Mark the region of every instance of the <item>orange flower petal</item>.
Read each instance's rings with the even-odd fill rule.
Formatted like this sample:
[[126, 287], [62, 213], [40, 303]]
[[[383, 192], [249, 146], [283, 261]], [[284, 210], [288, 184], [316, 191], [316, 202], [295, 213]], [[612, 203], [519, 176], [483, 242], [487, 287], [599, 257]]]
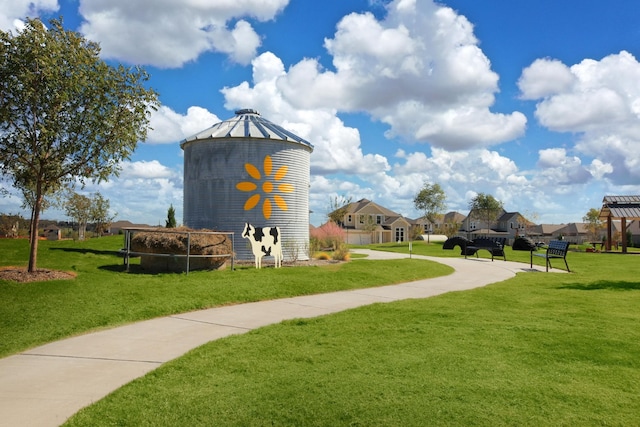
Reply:
[[264, 172], [266, 176], [267, 176], [271, 175], [272, 169], [272, 160], [270, 156], [268, 154], [264, 159]]
[[249, 163], [245, 163], [245, 168], [248, 174], [253, 178], [257, 180], [261, 179], [261, 175], [258, 169], [253, 165]]
[[246, 201], [244, 206], [244, 210], [250, 210], [254, 208], [258, 203], [260, 200], [260, 195], [258, 194], [254, 194], [256, 195], [253, 195]]
[[236, 185], [236, 187], [238, 190], [247, 192], [256, 190], [257, 189], [257, 185], [253, 183], [249, 182], [241, 182]]
[[278, 195], [274, 195], [274, 200], [277, 206], [283, 211], [287, 211], [288, 209], [287, 203], [286, 202], [282, 197]]
[[294, 191], [294, 189], [293, 185], [288, 183], [284, 183], [279, 185], [278, 188], [279, 191], [285, 193], [290, 193]]
[[280, 180], [286, 176], [288, 169], [288, 165], [287, 167], [286, 165], [279, 168], [275, 175], [275, 179], [276, 181]]
[[265, 200], [263, 204], [263, 214], [266, 220], [270, 219], [272, 208], [271, 201], [267, 198], [265, 198]]

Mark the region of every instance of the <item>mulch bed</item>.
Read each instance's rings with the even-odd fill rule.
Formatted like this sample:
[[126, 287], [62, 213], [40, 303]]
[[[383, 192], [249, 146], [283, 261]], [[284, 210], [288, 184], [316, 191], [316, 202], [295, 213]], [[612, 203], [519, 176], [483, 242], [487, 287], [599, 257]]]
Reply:
[[0, 280], [4, 280], [22, 283], [26, 283], [39, 281], [62, 280], [76, 279], [76, 273], [55, 270], [41, 269], [36, 269], [36, 271], [32, 273], [28, 272], [26, 267], [18, 267], [10, 266], [8, 267], [0, 267]]

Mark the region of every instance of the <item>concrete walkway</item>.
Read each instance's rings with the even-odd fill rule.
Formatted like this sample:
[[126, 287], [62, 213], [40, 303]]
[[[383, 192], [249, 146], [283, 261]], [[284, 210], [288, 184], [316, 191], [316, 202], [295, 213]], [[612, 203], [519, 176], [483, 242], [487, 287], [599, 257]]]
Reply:
[[[199, 346], [211, 341], [289, 319], [316, 317], [370, 304], [416, 298], [425, 298], [448, 292], [472, 289], [511, 278], [518, 272], [531, 271], [528, 265], [501, 260], [423, 257], [414, 255], [413, 258], [428, 259], [453, 267], [456, 271], [452, 275], [396, 285], [297, 297], [209, 309], [150, 320], [79, 336], [47, 344], [0, 360], [0, 426], [58, 426], [83, 407], [99, 400], [114, 390]], [[369, 259], [407, 258], [407, 255], [357, 249], [357, 253], [367, 253]], [[544, 271], [543, 267], [534, 267], [534, 271]]]

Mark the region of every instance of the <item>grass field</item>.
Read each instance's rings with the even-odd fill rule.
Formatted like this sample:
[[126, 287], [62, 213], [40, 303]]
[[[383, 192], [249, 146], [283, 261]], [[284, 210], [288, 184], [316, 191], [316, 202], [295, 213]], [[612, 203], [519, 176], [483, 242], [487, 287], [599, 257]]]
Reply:
[[[571, 252], [567, 255], [572, 274], [521, 273], [512, 279], [475, 290], [447, 294], [432, 298], [373, 305], [319, 318], [289, 321], [207, 344], [120, 389], [74, 416], [68, 425], [187, 426], [201, 425], [240, 426], [483, 426], [517, 425], [536, 426], [640, 426], [640, 256]], [[197, 286], [198, 278], [205, 274], [143, 276], [119, 274], [112, 258], [99, 258], [111, 266], [96, 273], [75, 258], [81, 253], [76, 249], [66, 252], [79, 273], [77, 283], [84, 275], [121, 280], [131, 280], [117, 288], [120, 293], [135, 287], [135, 280], [151, 281], [114, 311], [149, 311], [146, 299], [158, 299], [153, 290], [162, 286], [160, 293], [183, 286], [181, 280], [195, 280], [184, 286]], [[413, 254], [460, 257], [459, 251], [443, 251], [440, 244], [413, 243]], [[32, 289], [32, 311], [47, 301], [47, 285]], [[237, 281], [255, 278], [249, 269], [227, 274]], [[507, 259], [529, 262], [529, 254], [507, 250]], [[19, 293], [11, 284], [1, 283], [3, 307], [6, 296]], [[88, 283], [82, 286], [64, 285], [79, 293], [105, 283]], [[368, 267], [350, 277], [366, 274], [377, 261], [353, 261]], [[387, 245], [384, 250], [407, 251], [406, 245]], [[417, 260], [391, 261], [383, 270], [397, 263], [410, 263]], [[338, 271], [330, 271], [323, 282], [338, 275]], [[90, 257], [111, 256], [93, 252]]]

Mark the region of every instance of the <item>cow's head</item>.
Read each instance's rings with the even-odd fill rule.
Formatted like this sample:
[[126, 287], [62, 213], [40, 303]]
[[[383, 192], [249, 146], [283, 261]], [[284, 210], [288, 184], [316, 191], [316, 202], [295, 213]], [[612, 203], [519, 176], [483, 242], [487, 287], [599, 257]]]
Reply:
[[242, 235], [243, 238], [249, 238], [254, 230], [254, 228], [251, 224], [247, 223], [245, 223], [245, 226]]

